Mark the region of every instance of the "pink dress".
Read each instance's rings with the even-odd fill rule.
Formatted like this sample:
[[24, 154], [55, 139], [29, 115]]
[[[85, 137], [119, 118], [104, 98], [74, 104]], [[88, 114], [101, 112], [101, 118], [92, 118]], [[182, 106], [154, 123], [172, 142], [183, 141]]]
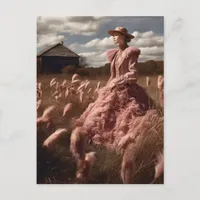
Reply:
[[119, 143], [122, 137], [127, 136], [125, 135], [130, 134], [133, 136], [142, 128], [141, 124], [139, 127], [139, 121], [144, 120], [144, 116], [151, 117], [149, 116], [156, 113], [148, 114], [148, 111], [152, 110], [153, 102], [146, 92], [145, 89], [137, 84], [137, 71], [136, 66], [138, 57], [140, 53], [140, 50], [134, 47], [128, 47], [117, 57], [119, 51], [116, 49], [112, 49], [107, 52], [107, 57], [111, 64], [111, 74], [110, 78], [105, 86], [100, 89], [99, 94], [95, 102], [90, 103], [89, 105], [81, 116], [73, 122], [73, 128], [79, 126], [87, 132], [87, 135], [93, 143], [98, 145], [102, 145], [110, 149], [115, 149]]

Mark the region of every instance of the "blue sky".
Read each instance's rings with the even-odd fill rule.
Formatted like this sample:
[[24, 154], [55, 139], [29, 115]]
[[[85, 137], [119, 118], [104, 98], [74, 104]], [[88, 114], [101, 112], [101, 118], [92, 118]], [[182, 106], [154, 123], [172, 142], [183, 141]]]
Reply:
[[95, 17], [90, 16], [84, 17], [80, 16], [74, 17], [46, 17], [42, 16], [37, 18], [37, 51], [38, 51], [49, 45], [56, 44], [57, 42], [64, 41], [64, 45], [72, 50], [78, 54], [86, 57], [91, 66], [95, 67], [100, 66], [108, 62], [105, 55], [106, 50], [117, 47], [113, 43], [112, 38], [107, 32], [111, 29], [115, 29], [118, 25], [126, 28], [129, 32], [129, 33], [134, 35], [136, 37], [128, 44], [131, 46], [135, 46], [141, 49], [141, 53], [139, 61], [156, 60], [163, 60], [164, 52], [164, 17], [132, 17], [130, 16], [126, 17], [121, 16], [119, 17], [93, 16]]

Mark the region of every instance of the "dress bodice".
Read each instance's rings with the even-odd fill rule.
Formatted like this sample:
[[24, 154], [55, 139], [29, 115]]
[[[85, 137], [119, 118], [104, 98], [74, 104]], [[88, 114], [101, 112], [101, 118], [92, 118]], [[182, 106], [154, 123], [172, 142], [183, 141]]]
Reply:
[[114, 60], [114, 68], [116, 73], [116, 77], [119, 77], [120, 75], [124, 75], [123, 72], [123, 70], [120, 70], [120, 64], [123, 58], [122, 57], [122, 52], [118, 51], [115, 55]]
[[137, 79], [136, 70], [137, 72], [136, 66], [138, 57], [140, 54], [140, 50], [135, 47], [127, 47], [127, 48], [122, 51], [121, 51], [118, 49], [112, 49], [107, 51], [107, 57], [111, 64], [110, 66], [111, 74], [110, 78], [108, 81], [108, 82], [114, 78], [126, 75], [127, 77], [132, 78], [136, 80]]

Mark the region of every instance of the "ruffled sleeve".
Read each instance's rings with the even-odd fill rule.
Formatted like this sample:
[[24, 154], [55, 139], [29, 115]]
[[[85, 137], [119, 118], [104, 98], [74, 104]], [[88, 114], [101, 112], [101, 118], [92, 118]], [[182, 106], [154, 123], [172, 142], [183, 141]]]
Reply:
[[113, 62], [112, 61], [117, 51], [117, 49], [110, 49], [112, 50], [108, 50], [106, 53], [106, 56], [109, 62]]

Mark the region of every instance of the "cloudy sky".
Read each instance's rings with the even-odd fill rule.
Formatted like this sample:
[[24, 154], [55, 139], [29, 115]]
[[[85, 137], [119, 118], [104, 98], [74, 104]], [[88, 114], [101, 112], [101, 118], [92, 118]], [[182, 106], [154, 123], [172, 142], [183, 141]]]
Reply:
[[105, 55], [106, 50], [117, 47], [113, 43], [112, 37], [108, 35], [107, 30], [114, 29], [118, 26], [126, 27], [125, 28], [136, 37], [127, 45], [132, 46], [140, 47], [141, 53], [139, 61], [156, 60], [163, 60], [164, 54], [164, 17], [100, 17], [84, 16], [70, 17], [47, 17], [39, 16], [37, 19], [37, 52], [38, 52], [49, 45], [56, 44], [57, 42], [64, 41], [64, 45], [73, 51], [78, 54], [86, 57], [91, 66], [95, 67], [97, 66], [101, 66], [108, 62]]

